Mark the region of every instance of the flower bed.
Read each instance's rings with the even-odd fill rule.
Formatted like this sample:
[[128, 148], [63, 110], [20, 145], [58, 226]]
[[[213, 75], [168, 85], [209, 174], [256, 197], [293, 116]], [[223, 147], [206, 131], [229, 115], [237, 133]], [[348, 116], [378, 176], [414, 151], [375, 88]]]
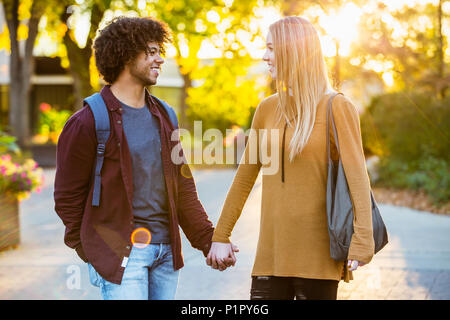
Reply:
[[0, 156], [0, 251], [19, 244], [20, 240], [19, 209], [19, 201], [28, 197], [32, 191], [39, 191], [43, 183], [43, 178], [42, 169], [38, 167], [37, 163], [31, 159], [25, 159], [23, 163], [16, 163], [9, 154]]

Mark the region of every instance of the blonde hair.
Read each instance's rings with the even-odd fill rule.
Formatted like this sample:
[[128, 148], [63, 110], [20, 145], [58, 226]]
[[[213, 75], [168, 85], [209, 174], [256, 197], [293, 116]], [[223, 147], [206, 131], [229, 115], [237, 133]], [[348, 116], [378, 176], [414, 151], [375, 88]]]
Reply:
[[289, 144], [290, 153], [289, 158], [292, 163], [295, 156], [301, 153], [307, 143], [313, 129], [318, 103], [325, 93], [331, 89], [319, 37], [313, 25], [306, 19], [290, 15], [272, 24], [269, 29], [272, 37], [274, 49], [276, 70], [276, 86], [278, 93], [280, 122], [283, 118], [290, 126], [292, 119], [295, 126], [293, 136]]

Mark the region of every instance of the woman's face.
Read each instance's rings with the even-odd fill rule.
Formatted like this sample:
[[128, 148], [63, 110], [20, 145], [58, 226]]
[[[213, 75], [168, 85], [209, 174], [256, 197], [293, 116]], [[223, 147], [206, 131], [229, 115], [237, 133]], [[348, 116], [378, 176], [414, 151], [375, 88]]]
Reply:
[[269, 32], [267, 36], [266, 43], [266, 50], [263, 59], [267, 63], [269, 67], [269, 71], [273, 79], [277, 78], [276, 77], [275, 57], [274, 51], [273, 49], [273, 45], [271, 33]]

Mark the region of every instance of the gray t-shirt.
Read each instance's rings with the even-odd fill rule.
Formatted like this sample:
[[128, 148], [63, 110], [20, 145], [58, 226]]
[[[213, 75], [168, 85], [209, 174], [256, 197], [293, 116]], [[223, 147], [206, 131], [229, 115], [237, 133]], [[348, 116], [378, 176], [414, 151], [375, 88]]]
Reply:
[[152, 115], [147, 106], [140, 108], [134, 108], [122, 103], [123, 109], [122, 119], [124, 131], [126, 136], [132, 159], [133, 185], [133, 203], [132, 203], [135, 226], [147, 228], [151, 233], [151, 243], [170, 243], [168, 205], [168, 201], [166, 185], [162, 166], [161, 153], [161, 143], [158, 119]]

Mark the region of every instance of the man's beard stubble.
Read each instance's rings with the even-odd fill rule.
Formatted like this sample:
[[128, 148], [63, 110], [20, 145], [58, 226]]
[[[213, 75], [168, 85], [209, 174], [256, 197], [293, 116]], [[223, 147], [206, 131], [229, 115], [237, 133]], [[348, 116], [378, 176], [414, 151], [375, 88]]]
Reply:
[[[142, 83], [143, 87], [144, 86], [156, 85], [156, 81], [152, 80], [150, 77], [150, 73], [151, 72], [144, 68], [139, 68], [136, 63], [133, 63], [130, 69], [130, 74]], [[148, 73], [146, 75], [145, 72], [147, 70]]]

